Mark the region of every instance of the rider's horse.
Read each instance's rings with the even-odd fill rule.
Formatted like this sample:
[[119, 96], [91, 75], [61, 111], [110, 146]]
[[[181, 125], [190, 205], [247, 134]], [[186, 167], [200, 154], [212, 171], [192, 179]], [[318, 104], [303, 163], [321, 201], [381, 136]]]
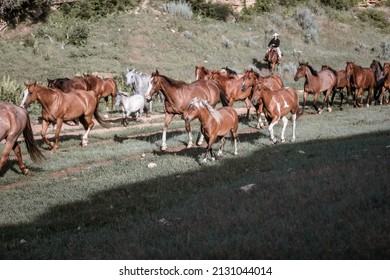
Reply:
[[[370, 104], [370, 98], [373, 90], [375, 86], [375, 76], [373, 70], [370, 68], [364, 68], [358, 65], [353, 62], [347, 62], [346, 69], [345, 69], [347, 77], [351, 80], [351, 86], [357, 89], [357, 93], [353, 95], [354, 101], [354, 107], [358, 106], [361, 107], [363, 103], [363, 98], [364, 90], [368, 89], [367, 104], [367, 108]], [[360, 101], [357, 105], [357, 97], [360, 96]]]
[[[24, 97], [20, 106], [26, 108], [31, 103], [37, 100], [42, 106], [42, 129], [41, 136], [45, 143], [51, 147], [53, 152], [57, 151], [61, 128], [64, 121], [70, 121], [78, 118], [86, 131], [82, 138], [82, 146], [86, 146], [88, 142], [88, 135], [90, 131], [95, 125], [92, 116], [104, 127], [109, 127], [100, 116], [98, 112], [98, 104], [96, 95], [94, 91], [75, 90], [65, 93], [57, 89], [53, 89], [34, 83], [29, 84], [25, 83], [26, 90], [24, 92]], [[46, 133], [48, 125], [53, 122], [57, 123], [57, 126], [55, 136], [55, 143], [50, 142], [47, 138]]]
[[0, 160], [0, 170], [4, 167], [12, 148], [17, 158], [18, 164], [23, 174], [26, 175], [29, 171], [22, 159], [22, 154], [21, 149], [17, 141], [18, 138], [22, 132], [27, 149], [31, 159], [35, 162], [45, 158], [38, 148], [34, 139], [29, 116], [26, 110], [17, 106], [16, 105], [4, 102], [0, 102], [0, 141], [4, 139], [6, 142], [5, 147]]
[[274, 72], [276, 68], [277, 64], [279, 64], [279, 60], [278, 56], [277, 49], [273, 47], [272, 46], [268, 52], [267, 51], [266, 58], [266, 62], [268, 63], [268, 67], [270, 71]]
[[297, 114], [299, 107], [298, 95], [294, 89], [286, 87], [282, 89], [276, 90], [272, 90], [268, 88], [264, 87], [260, 88], [256, 86], [253, 93], [251, 101], [253, 105], [260, 103], [262, 104], [263, 110], [269, 124], [268, 129], [270, 133], [270, 138], [273, 144], [277, 141], [274, 137], [273, 128], [281, 118], [283, 122], [283, 126], [281, 134], [281, 141], [284, 142], [285, 140], [285, 132], [288, 122], [286, 115], [291, 112], [292, 118], [292, 142], [294, 142], [296, 138], [295, 132], [296, 128], [296, 124]]
[[298, 81], [301, 77], [305, 77], [304, 91], [302, 111], [301, 114], [303, 114], [306, 104], [307, 94], [314, 94], [314, 101], [313, 105], [315, 109], [319, 114], [322, 113], [322, 109], [317, 108], [316, 104], [319, 96], [321, 92], [325, 92], [324, 102], [327, 106], [330, 113], [331, 109], [329, 102], [329, 95], [337, 83], [337, 78], [335, 74], [330, 70], [325, 69], [318, 72], [311, 67], [307, 62], [305, 63], [300, 62], [293, 80]]
[[212, 148], [212, 146], [218, 138], [221, 138], [220, 143], [220, 148], [217, 155], [221, 156], [223, 151], [224, 145], [226, 141], [225, 136], [230, 131], [234, 145], [234, 154], [237, 155], [237, 142], [238, 120], [238, 116], [236, 110], [230, 107], [222, 107], [217, 110], [210, 106], [206, 100], [199, 100], [195, 98], [191, 100], [191, 101], [187, 109], [183, 113], [183, 117], [187, 122], [191, 122], [194, 119], [198, 118], [201, 124], [201, 131], [205, 138], [207, 143], [206, 151], [203, 162], [207, 162], [207, 155], [209, 151], [213, 161], [215, 158], [215, 154]]
[[94, 91], [97, 95], [98, 101], [98, 103], [101, 98], [104, 98], [106, 105], [106, 111], [108, 111], [108, 97], [111, 96], [111, 110], [113, 110], [113, 108], [118, 90], [117, 89], [117, 85], [116, 81], [112, 78], [103, 78], [103, 79], [95, 75], [85, 74], [84, 75], [85, 80], [89, 83], [90, 87], [87, 89]]
[[[196, 97], [199, 99], [206, 99], [211, 106], [215, 106], [219, 101], [222, 93], [220, 87], [212, 81], [208, 80], [198, 80], [191, 83], [175, 80], [166, 76], [162, 75], [161, 76], [157, 70], [151, 74], [150, 84], [145, 96], [146, 100], [151, 100], [154, 95], [161, 91], [165, 98], [165, 118], [162, 139], [161, 150], [166, 150], [167, 146], [166, 141], [166, 134], [168, 126], [175, 115], [182, 115], [185, 110], [192, 99]], [[188, 132], [189, 140], [187, 147], [192, 147], [192, 135], [190, 125], [190, 123], [186, 121], [186, 131]]]
[[[243, 79], [242, 85], [241, 87], [242, 91], [246, 91], [248, 88], [252, 88], [256, 87], [259, 89], [266, 87], [273, 90], [277, 90], [283, 88], [284, 86], [282, 79], [277, 75], [273, 75], [265, 77], [262, 77], [252, 69], [250, 70], [246, 70]], [[262, 104], [260, 101], [256, 103], [252, 102], [252, 104], [255, 107], [258, 120], [257, 128], [262, 128], [264, 125], [262, 121], [261, 115], [262, 111]]]

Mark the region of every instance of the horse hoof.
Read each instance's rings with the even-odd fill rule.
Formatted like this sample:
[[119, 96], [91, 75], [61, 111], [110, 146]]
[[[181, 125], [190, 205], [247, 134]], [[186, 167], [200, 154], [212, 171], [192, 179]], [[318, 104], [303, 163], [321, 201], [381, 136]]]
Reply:
[[285, 139], [281, 139], [281, 142], [284, 143], [285, 143]]
[[328, 111], [329, 113], [333, 111], [332, 110], [329, 106]]
[[211, 160], [214, 161], [217, 159], [215, 157], [211, 157]]
[[162, 145], [160, 148], [161, 151], [166, 151], [167, 150], [167, 146], [166, 145]]
[[291, 141], [293, 143], [297, 140], [294, 138], [292, 138]]
[[187, 148], [192, 148], [193, 146], [192, 142], [190, 142], [187, 144]]
[[222, 151], [218, 151], [217, 156], [222, 156], [223, 152]]
[[201, 146], [203, 143], [203, 141], [200, 141], [196, 144], [199, 146]]
[[26, 168], [22, 170], [23, 175], [27, 175], [29, 173], [29, 169], [27, 168]]

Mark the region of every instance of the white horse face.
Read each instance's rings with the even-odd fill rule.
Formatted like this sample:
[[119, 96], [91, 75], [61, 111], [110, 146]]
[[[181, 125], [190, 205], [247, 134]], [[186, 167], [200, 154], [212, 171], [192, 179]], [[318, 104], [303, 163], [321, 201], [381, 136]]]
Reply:
[[20, 105], [21, 108], [23, 108], [27, 109], [29, 104], [27, 103], [26, 103], [29, 93], [28, 89], [26, 88], [23, 92], [23, 97], [22, 101]]
[[126, 85], [132, 85], [135, 81], [135, 70], [131, 70], [133, 71], [129, 71], [126, 75]]

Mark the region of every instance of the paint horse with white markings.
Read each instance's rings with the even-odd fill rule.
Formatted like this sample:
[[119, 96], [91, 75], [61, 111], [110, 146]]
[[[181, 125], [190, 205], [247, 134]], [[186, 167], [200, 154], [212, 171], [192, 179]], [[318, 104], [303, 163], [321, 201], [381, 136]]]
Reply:
[[235, 109], [230, 107], [222, 107], [217, 110], [212, 107], [206, 100], [199, 100], [195, 98], [191, 100], [191, 101], [187, 109], [183, 113], [183, 117], [186, 121], [190, 122], [194, 119], [198, 118], [201, 123], [201, 130], [207, 142], [206, 152], [204, 157], [203, 162], [207, 162], [207, 156], [210, 151], [211, 160], [215, 160], [215, 154], [212, 148], [212, 146], [219, 137], [220, 139], [220, 148], [216, 156], [222, 156], [223, 150], [226, 140], [225, 135], [230, 132], [234, 146], [234, 155], [238, 155], [237, 146], [238, 116], [238, 115]]

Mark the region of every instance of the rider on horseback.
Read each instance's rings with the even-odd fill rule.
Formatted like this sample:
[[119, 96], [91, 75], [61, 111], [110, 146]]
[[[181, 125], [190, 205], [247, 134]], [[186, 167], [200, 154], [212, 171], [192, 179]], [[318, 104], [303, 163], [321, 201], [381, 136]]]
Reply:
[[275, 49], [277, 52], [278, 56], [278, 60], [280, 61], [282, 56], [280, 48], [279, 49], [280, 43], [279, 35], [278, 33], [274, 33], [273, 38], [269, 43], [268, 46], [268, 50], [265, 56], [265, 59], [267, 62], [268, 58], [268, 54], [271, 49]]

